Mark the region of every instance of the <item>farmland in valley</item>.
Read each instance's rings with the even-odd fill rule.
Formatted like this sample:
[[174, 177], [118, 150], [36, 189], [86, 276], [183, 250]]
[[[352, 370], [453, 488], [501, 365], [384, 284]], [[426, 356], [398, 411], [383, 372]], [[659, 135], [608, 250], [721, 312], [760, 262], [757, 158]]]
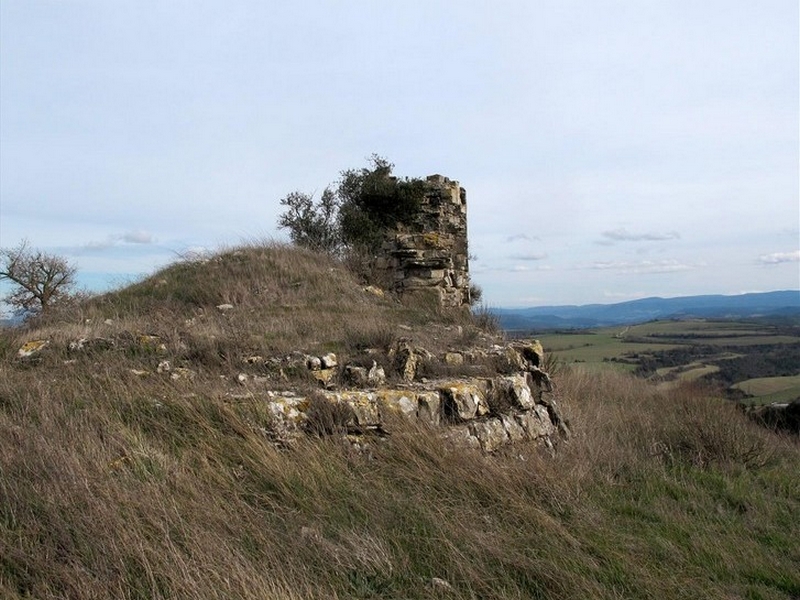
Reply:
[[547, 351], [560, 361], [590, 369], [612, 368], [628, 371], [662, 384], [691, 380], [703, 380], [718, 384], [726, 389], [730, 397], [761, 403], [790, 401], [800, 396], [800, 321], [796, 319], [694, 320], [655, 321], [643, 324], [586, 330], [548, 333], [537, 335]]

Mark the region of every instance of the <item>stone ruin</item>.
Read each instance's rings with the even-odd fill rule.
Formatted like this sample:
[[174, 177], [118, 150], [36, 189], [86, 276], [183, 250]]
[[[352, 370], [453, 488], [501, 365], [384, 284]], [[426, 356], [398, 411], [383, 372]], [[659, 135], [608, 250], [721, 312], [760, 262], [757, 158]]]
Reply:
[[[349, 441], [361, 447], [372, 437], [386, 435], [393, 415], [398, 415], [441, 430], [442, 436], [459, 445], [491, 453], [517, 442], [528, 440], [551, 449], [558, 440], [570, 438], [569, 424], [561, 415], [549, 375], [540, 369], [545, 356], [541, 344], [534, 340], [519, 340], [507, 345], [495, 345], [488, 349], [474, 349], [437, 356], [400, 339], [388, 353], [401, 380], [387, 381], [385, 370], [374, 361], [372, 368], [340, 363], [336, 355], [312, 356], [299, 352], [283, 357], [246, 356], [241, 358], [242, 370], [218, 398], [226, 403], [263, 403], [272, 417], [268, 427], [261, 424], [257, 428], [279, 447], [289, 446], [306, 436], [320, 402], [341, 416], [341, 430], [324, 432], [333, 435], [345, 433]], [[159, 336], [124, 333], [111, 337], [80, 338], [61, 348], [75, 356], [85, 352], [99, 353], [128, 348], [146, 349], [154, 358], [151, 369], [131, 368], [129, 372], [132, 377], [158, 377], [182, 386], [203, 377], [191, 368], [175, 366], [167, 358], [171, 351]], [[493, 376], [445, 375], [431, 379], [418, 376], [418, 367], [422, 361], [469, 367], [488, 361], [500, 368]], [[59, 350], [48, 340], [29, 340], [18, 349], [17, 359], [30, 367], [39, 363], [44, 354]], [[310, 376], [322, 385], [315, 390], [306, 387], [300, 392], [274, 387], [288, 382], [284, 369], [299, 372], [307, 369]]]
[[388, 234], [383, 246], [383, 256], [378, 259], [377, 268], [387, 270], [395, 291], [400, 294], [433, 293], [442, 307], [460, 307], [470, 305], [470, 285], [468, 259], [466, 191], [459, 183], [440, 175], [432, 175], [427, 178], [427, 189], [418, 214], [410, 225], [403, 225]]

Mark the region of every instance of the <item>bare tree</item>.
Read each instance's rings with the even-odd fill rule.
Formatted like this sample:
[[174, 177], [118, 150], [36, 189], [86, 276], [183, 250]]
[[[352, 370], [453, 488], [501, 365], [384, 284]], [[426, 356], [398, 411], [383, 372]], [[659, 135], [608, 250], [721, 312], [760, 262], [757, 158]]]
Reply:
[[31, 248], [25, 239], [14, 249], [0, 249], [0, 280], [9, 280], [13, 285], [11, 292], [4, 299], [14, 308], [25, 312], [45, 314], [53, 305], [69, 297], [74, 286], [77, 268], [62, 257], [53, 255]]

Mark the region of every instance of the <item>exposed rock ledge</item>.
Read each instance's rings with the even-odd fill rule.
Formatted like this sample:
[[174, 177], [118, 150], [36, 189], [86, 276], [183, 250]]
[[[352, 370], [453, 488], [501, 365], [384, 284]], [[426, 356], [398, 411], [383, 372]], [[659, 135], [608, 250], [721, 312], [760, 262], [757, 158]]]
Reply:
[[[444, 436], [489, 453], [516, 441], [537, 440], [552, 448], [554, 436], [569, 437], [569, 429], [550, 393], [552, 389], [550, 378], [540, 367], [544, 359], [542, 346], [535, 340], [494, 347], [488, 350], [450, 351], [438, 359], [423, 349], [413, 347], [402, 338], [387, 354], [395, 374], [403, 382], [387, 388], [385, 370], [374, 361], [369, 369], [351, 364], [341, 365], [333, 352], [317, 358], [298, 352], [284, 359], [255, 356], [242, 358], [244, 365], [272, 365], [285, 378], [282, 366], [306, 369], [323, 388], [303, 394], [289, 391], [265, 391], [275, 381], [270, 377], [239, 374], [237, 383], [251, 389], [245, 393], [229, 391], [224, 398], [228, 401], [264, 401], [274, 418], [273, 436], [281, 443], [290, 443], [308, 431], [333, 430], [350, 433], [385, 432], [390, 413], [403, 415], [431, 426], [442, 427]], [[460, 365], [492, 357], [507, 374], [488, 377], [453, 377], [429, 380], [417, 378], [417, 368], [421, 360], [438, 360], [441, 365]], [[158, 363], [155, 373], [146, 369], [130, 369], [135, 376], [162, 375], [176, 381], [195, 379], [196, 372], [186, 367], [174, 367], [161, 356], [169, 350], [157, 335], [122, 336], [125, 343], [155, 349]], [[74, 341], [68, 345], [69, 352], [110, 351], [118, 344], [114, 339], [94, 338]], [[51, 347], [48, 339], [26, 342], [18, 351], [18, 360], [35, 361]], [[320, 427], [319, 418], [330, 422]]]
[[306, 396], [290, 392], [267, 392], [263, 395], [245, 394], [232, 395], [231, 400], [259, 399], [263, 397], [275, 419], [279, 438], [283, 442], [290, 442], [306, 432], [316, 402], [322, 401], [345, 410], [345, 428], [351, 432], [383, 431], [389, 413], [400, 414], [432, 426], [442, 426], [444, 434], [455, 441], [490, 452], [511, 443], [523, 440], [538, 440], [551, 448], [555, 436], [567, 437], [569, 432], [554, 400], [544, 399], [545, 388], [528, 372], [511, 375], [483, 378], [438, 380], [401, 389], [318, 391]]

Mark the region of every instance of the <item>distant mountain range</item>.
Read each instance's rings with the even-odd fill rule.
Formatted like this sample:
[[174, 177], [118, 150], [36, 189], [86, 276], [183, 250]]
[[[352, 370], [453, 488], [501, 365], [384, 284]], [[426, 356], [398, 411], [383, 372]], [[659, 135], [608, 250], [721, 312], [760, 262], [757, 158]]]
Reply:
[[788, 290], [763, 293], [752, 293], [732, 296], [720, 295], [708, 295], [667, 298], [654, 297], [613, 304], [550, 306], [514, 309], [498, 308], [490, 311], [498, 316], [502, 328], [508, 331], [520, 330], [575, 329], [632, 324], [659, 319], [707, 318], [744, 318], [762, 316], [800, 316], [800, 290]]
[[0, 318], [0, 328], [9, 327], [13, 327], [21, 324], [24, 320], [20, 317], [13, 317], [9, 318]]

